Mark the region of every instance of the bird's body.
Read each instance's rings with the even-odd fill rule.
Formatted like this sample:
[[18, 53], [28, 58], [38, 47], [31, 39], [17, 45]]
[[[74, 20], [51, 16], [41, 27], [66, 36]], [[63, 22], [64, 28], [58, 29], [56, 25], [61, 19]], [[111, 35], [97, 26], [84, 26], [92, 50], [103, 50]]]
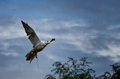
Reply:
[[39, 40], [39, 39], [36, 34], [34, 30], [27, 24], [22, 21], [21, 21], [25, 30], [25, 32], [28, 34], [26, 35], [30, 37], [28, 37], [31, 42], [33, 45], [33, 49], [30, 51], [25, 55], [26, 59], [26, 61], [30, 61], [30, 64], [32, 60], [36, 57], [37, 57], [37, 53], [41, 51], [49, 44], [54, 41], [55, 41], [55, 38], [53, 38], [50, 42], [48, 41], [43, 41]]
[[35, 56], [36, 58], [37, 53], [43, 50], [43, 49], [48, 45], [43, 42], [45, 41], [42, 41], [36, 45], [31, 51], [26, 54], [26, 56], [25, 56], [27, 61], [31, 60], [29, 61], [31, 62], [34, 58]]

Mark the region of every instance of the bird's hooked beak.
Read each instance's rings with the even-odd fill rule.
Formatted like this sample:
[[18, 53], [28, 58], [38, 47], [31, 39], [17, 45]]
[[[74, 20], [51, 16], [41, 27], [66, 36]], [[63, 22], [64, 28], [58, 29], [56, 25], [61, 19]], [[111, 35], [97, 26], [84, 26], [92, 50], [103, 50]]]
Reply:
[[48, 45], [50, 42], [51, 41], [47, 41]]

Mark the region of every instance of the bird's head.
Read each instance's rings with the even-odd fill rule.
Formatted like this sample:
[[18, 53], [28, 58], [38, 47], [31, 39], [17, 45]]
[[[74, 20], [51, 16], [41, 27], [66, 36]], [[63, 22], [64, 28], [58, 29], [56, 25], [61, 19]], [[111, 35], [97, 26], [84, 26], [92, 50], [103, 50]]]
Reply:
[[51, 41], [46, 40], [45, 43], [48, 44], [49, 44], [55, 41], [55, 38], [54, 38], [52, 39], [51, 40]]
[[46, 44], [50, 44], [50, 41], [46, 40], [45, 42]]
[[45, 43], [48, 44], [49, 44], [55, 41], [55, 38], [54, 38], [52, 39], [51, 40], [51, 41], [46, 40]]

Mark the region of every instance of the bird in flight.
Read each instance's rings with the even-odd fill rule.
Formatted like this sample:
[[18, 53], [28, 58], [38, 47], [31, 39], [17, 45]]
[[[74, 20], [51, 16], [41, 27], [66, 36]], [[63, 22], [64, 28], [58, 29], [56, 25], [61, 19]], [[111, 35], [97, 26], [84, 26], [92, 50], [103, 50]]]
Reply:
[[47, 40], [45, 41], [40, 40], [34, 30], [26, 23], [21, 20], [21, 22], [28, 37], [28, 38], [33, 45], [33, 49], [30, 51], [25, 55], [26, 59], [26, 61], [30, 61], [30, 64], [32, 60], [36, 57], [37, 59], [37, 53], [41, 51], [49, 44], [55, 41], [55, 38], [54, 38], [50, 41]]

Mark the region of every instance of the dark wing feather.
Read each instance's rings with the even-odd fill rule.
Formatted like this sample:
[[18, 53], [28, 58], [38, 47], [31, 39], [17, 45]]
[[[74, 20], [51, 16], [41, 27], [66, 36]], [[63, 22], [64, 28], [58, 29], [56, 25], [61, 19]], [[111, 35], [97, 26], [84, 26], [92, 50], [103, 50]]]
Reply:
[[55, 38], [54, 38], [49, 42], [54, 42], [55, 40]]
[[26, 23], [21, 20], [23, 26], [27, 35], [28, 36], [30, 37], [28, 37], [32, 44], [33, 44], [33, 48], [39, 41], [40, 43], [40, 41], [34, 30]]

